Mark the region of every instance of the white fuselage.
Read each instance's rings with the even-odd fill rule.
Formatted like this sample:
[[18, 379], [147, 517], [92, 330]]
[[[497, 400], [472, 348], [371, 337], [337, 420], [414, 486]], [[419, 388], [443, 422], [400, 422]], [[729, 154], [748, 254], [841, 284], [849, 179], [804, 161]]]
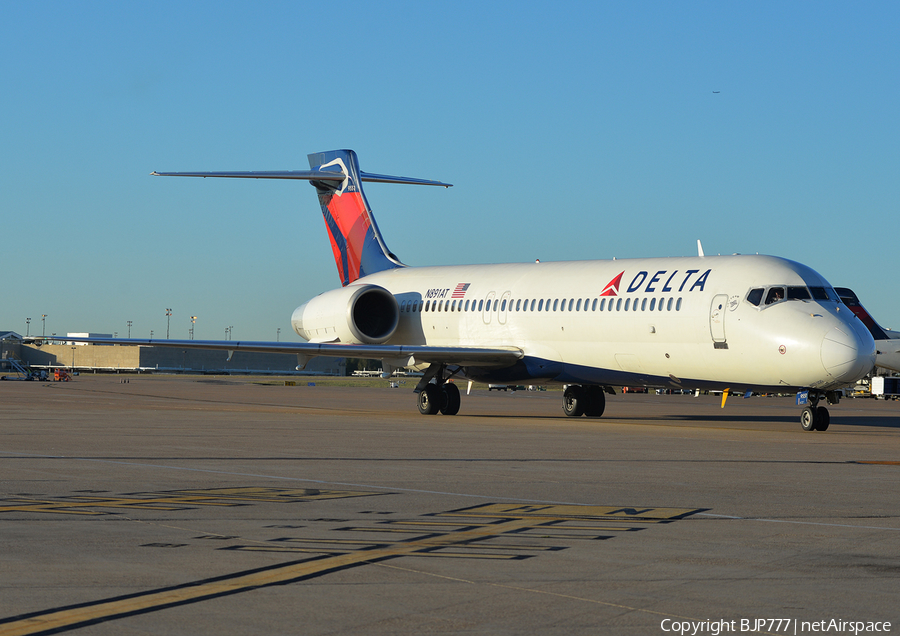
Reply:
[[[685, 388], [784, 389], [810, 388], [824, 391], [846, 385], [865, 375], [874, 365], [875, 343], [863, 324], [840, 302], [827, 281], [809, 267], [775, 256], [723, 256], [402, 268], [375, 273], [353, 283], [381, 286], [393, 294], [400, 306], [398, 329], [386, 344], [446, 346], [517, 347], [525, 353], [522, 362], [504, 369], [468, 367], [463, 372], [471, 378], [512, 382], [534, 380], [619, 386], [650, 385]], [[292, 317], [293, 328], [305, 339], [321, 342], [329, 341], [329, 320], [305, 315], [301, 306]], [[816, 289], [808, 299], [750, 302], [747, 292], [761, 288], [763, 294], [775, 287]]]

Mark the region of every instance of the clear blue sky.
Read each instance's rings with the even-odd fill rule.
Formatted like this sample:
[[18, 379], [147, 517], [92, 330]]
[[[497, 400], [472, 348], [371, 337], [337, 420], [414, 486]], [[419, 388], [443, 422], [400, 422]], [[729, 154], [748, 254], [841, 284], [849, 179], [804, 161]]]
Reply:
[[46, 332], [89, 331], [126, 333], [126, 321], [133, 320], [132, 337], [165, 335], [165, 307], [173, 308], [172, 337], [186, 338], [190, 315], [197, 315], [196, 338], [220, 339], [229, 325], [236, 339], [300, 339], [290, 332], [289, 313], [304, 300], [340, 284], [313, 188], [303, 182], [151, 178], [150, 171], [307, 169], [306, 153], [337, 148], [355, 148], [364, 171], [445, 180], [456, 187], [445, 189], [372, 184], [366, 190], [389, 247], [409, 265], [692, 255], [700, 238], [707, 253], [763, 253], [788, 257], [814, 267], [836, 286], [850, 286], [883, 326], [900, 328], [898, 213], [900, 196], [900, 4], [819, 2], [455, 3], [339, 2], [4, 2], [0, 24], [0, 212], [4, 274], [0, 328], [41, 333], [40, 315], [47, 314]]

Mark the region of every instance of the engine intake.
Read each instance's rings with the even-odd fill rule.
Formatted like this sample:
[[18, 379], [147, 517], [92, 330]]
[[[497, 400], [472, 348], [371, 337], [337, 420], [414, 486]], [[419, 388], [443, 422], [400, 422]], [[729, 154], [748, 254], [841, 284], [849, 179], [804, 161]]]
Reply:
[[300, 336], [312, 342], [343, 342], [359, 344], [382, 344], [392, 337], [399, 323], [399, 307], [395, 298], [387, 289], [374, 285], [356, 285], [323, 293], [295, 310], [292, 319], [292, 326]]

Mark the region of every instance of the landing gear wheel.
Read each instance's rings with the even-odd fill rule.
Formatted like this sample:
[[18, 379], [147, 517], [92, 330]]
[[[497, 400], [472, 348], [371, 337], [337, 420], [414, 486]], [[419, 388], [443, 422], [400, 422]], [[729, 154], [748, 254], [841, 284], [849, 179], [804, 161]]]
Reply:
[[439, 387], [433, 384], [428, 384], [418, 395], [418, 409], [421, 415], [432, 415], [438, 412], [441, 402], [442, 395]]
[[601, 417], [605, 409], [605, 394], [601, 386], [592, 385], [585, 388], [585, 393], [587, 401], [584, 411], [584, 414], [589, 417]]
[[807, 406], [802, 410], [800, 418], [801, 428], [805, 431], [812, 431], [817, 430], [817, 416], [816, 409], [811, 406]]
[[566, 415], [570, 417], [578, 417], [584, 414], [587, 401], [586, 393], [583, 387], [574, 385], [566, 388], [563, 397], [563, 408]]
[[816, 412], [816, 418], [815, 429], [818, 431], [826, 431], [830, 423], [830, 415], [828, 409], [825, 407], [817, 407]]
[[456, 415], [459, 411], [461, 402], [459, 389], [456, 385], [450, 382], [446, 382], [441, 388], [442, 400], [442, 405], [439, 411], [445, 415]]

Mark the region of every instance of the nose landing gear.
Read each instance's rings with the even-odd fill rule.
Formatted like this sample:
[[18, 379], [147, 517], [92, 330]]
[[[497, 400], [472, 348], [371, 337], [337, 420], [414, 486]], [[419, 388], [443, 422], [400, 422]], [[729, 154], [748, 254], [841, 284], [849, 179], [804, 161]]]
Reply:
[[[801, 428], [805, 431], [826, 431], [830, 423], [830, 415], [828, 409], [823, 406], [818, 406], [818, 403], [823, 396], [822, 394], [813, 394], [811, 391], [809, 398], [811, 404], [803, 409], [800, 416]], [[833, 393], [827, 395], [827, 401], [832, 404], [837, 403], [838, 399], [837, 394]]]

